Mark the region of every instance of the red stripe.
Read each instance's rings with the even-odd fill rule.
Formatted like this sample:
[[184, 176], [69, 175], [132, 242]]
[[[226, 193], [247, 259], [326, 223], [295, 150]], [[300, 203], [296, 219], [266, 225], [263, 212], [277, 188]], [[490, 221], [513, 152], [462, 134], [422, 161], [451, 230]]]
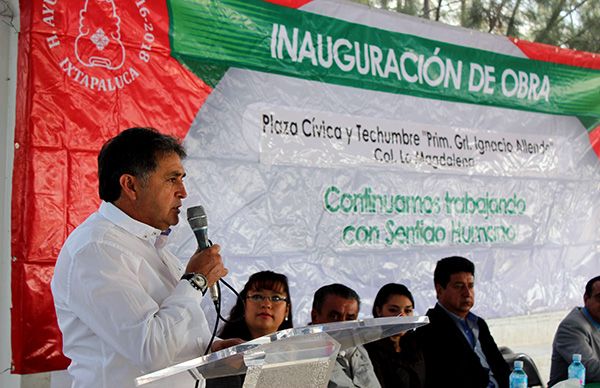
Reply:
[[598, 157], [600, 158], [600, 125], [590, 131], [588, 131], [589, 140], [592, 147]]
[[265, 2], [269, 2], [275, 4], [288, 7], [291, 8], [299, 8], [308, 3], [312, 1], [313, 0], [265, 0]]
[[[600, 70], [600, 54], [593, 53], [576, 50], [562, 48], [550, 45], [525, 41], [514, 38], [510, 38], [513, 42], [527, 57], [531, 59], [567, 65], [598, 70]], [[596, 155], [600, 158], [600, 125], [588, 131], [589, 141]]]
[[593, 53], [582, 51], [562, 48], [545, 44], [531, 42], [514, 38], [510, 38], [513, 42], [527, 57], [531, 59], [579, 67], [600, 70], [600, 54]]

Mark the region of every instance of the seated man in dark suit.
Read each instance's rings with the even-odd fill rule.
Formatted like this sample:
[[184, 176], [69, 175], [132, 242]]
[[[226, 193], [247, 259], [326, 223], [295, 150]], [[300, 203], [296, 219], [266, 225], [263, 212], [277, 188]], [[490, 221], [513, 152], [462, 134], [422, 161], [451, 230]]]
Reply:
[[434, 273], [434, 283], [438, 302], [434, 308], [427, 311], [431, 323], [416, 330], [423, 351], [427, 373], [426, 388], [452, 387], [461, 388], [503, 388], [508, 387], [509, 368], [498, 349], [484, 320], [469, 312], [474, 304], [474, 264], [466, 258], [455, 256], [438, 260]]

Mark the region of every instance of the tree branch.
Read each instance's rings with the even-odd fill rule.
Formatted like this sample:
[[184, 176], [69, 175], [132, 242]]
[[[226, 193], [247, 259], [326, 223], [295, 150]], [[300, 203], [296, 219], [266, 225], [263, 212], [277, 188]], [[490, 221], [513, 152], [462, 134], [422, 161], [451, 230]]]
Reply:
[[558, 19], [557, 23], [559, 23], [569, 16], [580, 7], [587, 2], [587, 0], [583, 0], [578, 4], [577, 4], [572, 8], [563, 16], [559, 19]]
[[516, 29], [515, 25], [516, 17], [518, 10], [520, 6], [521, 0], [517, 0], [514, 8], [508, 23], [506, 34], [508, 36], [515, 36], [516, 34]]
[[435, 20], [438, 21], [440, 20], [440, 14], [442, 2], [442, 0], [438, 0], [438, 4], [436, 10], [436, 16]]
[[562, 10], [565, 4], [566, 0], [560, 0], [553, 9], [550, 17], [547, 21], [546, 25], [543, 30], [536, 34], [535, 41], [538, 42], [546, 43], [546, 39], [551, 29], [557, 25], [557, 21]]

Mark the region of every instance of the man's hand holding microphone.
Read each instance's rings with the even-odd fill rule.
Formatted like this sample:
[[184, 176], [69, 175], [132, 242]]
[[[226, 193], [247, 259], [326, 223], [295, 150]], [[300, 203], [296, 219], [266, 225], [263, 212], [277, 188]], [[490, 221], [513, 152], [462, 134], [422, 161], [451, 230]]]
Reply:
[[220, 253], [220, 246], [216, 244], [196, 252], [190, 259], [186, 268], [185, 273], [196, 273], [201, 274], [206, 277], [208, 287], [214, 286], [219, 279], [227, 275], [228, 271], [224, 266]]
[[182, 278], [188, 280], [195, 288], [200, 290], [204, 293], [208, 287], [211, 298], [217, 307], [220, 303], [220, 298], [218, 285], [216, 284], [221, 277], [225, 276], [228, 272], [224, 266], [220, 254], [220, 247], [212, 244], [208, 238], [208, 225], [206, 213], [202, 206], [195, 206], [187, 209], [187, 218], [198, 244], [198, 249], [195, 254], [191, 257], [186, 268], [186, 272]]

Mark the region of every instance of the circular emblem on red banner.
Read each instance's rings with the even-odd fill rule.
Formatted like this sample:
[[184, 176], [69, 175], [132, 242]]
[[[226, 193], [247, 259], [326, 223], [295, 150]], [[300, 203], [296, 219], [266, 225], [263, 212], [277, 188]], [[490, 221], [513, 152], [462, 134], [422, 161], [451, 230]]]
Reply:
[[41, 11], [42, 21], [53, 29], [46, 39], [47, 47], [54, 52], [59, 67], [72, 82], [90, 90], [102, 92], [113, 92], [126, 87], [136, 81], [142, 74], [141, 67], [151, 61], [153, 45], [156, 41], [155, 32], [156, 27], [151, 20], [151, 11], [145, 4], [145, 0], [124, 3], [113, 0], [88, 0], [78, 3], [78, 7], [74, 7], [72, 3], [62, 4], [58, 0], [44, 1]]

